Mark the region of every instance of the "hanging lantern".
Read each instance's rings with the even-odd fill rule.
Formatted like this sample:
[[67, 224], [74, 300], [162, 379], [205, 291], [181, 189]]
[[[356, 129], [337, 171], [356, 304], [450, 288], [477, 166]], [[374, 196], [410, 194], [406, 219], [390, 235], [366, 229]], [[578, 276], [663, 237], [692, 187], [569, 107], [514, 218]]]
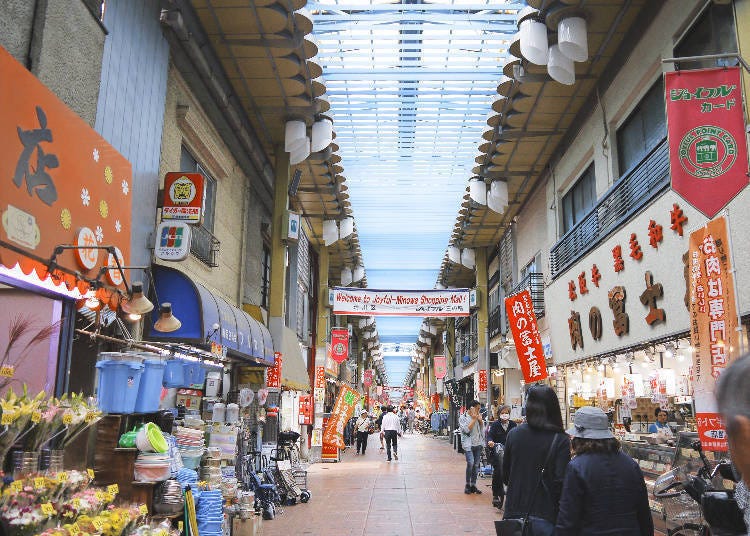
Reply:
[[487, 205], [489, 209], [499, 214], [502, 214], [508, 206], [508, 189], [507, 182], [503, 181], [493, 181], [490, 186], [487, 197]]
[[353, 282], [359, 282], [363, 280], [365, 276], [365, 270], [364, 266], [360, 265], [356, 265], [353, 271]]
[[349, 267], [344, 267], [341, 271], [341, 285], [343, 286], [347, 286], [351, 284], [352, 282], [352, 271]]
[[469, 194], [471, 199], [477, 203], [481, 205], [486, 205], [487, 201], [487, 189], [484, 180], [480, 179], [470, 179], [469, 182]]
[[354, 218], [348, 217], [341, 220], [340, 225], [340, 238], [344, 239], [353, 234], [354, 230]]
[[304, 140], [290, 152], [290, 164], [294, 165], [298, 164], [306, 159], [310, 156], [310, 142], [309, 137], [305, 136]]
[[311, 131], [311, 151], [316, 152], [320, 151], [328, 147], [331, 143], [333, 139], [333, 124], [331, 120], [327, 118], [323, 118], [313, 124]]
[[339, 237], [339, 232], [336, 220], [323, 220], [323, 236], [324, 244], [328, 246], [338, 241]]
[[544, 22], [532, 17], [523, 20], [519, 25], [521, 54], [530, 62], [539, 65], [546, 65], [548, 60], [548, 43], [547, 28]]
[[575, 70], [573, 60], [562, 53], [558, 45], [552, 45], [549, 50], [549, 62], [547, 66], [549, 75], [556, 81], [565, 85], [572, 85], [575, 81]]
[[473, 269], [475, 266], [475, 253], [473, 249], [462, 249], [461, 252], [461, 264], [470, 269]]
[[306, 139], [306, 125], [304, 121], [298, 121], [288, 121], [285, 126], [285, 151], [290, 153], [302, 146]]
[[561, 19], [558, 25], [558, 45], [561, 52], [566, 56], [576, 62], [585, 62], [588, 58], [587, 31], [586, 19], [579, 17], [569, 17]]
[[461, 263], [461, 257], [459, 248], [451, 245], [447, 248], [448, 258], [450, 262], [457, 264]]

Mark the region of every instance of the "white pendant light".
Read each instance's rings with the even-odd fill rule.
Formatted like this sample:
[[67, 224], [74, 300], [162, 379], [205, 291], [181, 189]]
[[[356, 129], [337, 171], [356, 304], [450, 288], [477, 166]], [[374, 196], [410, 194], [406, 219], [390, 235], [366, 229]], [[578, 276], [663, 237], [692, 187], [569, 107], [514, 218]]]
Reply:
[[333, 137], [333, 124], [331, 120], [327, 118], [323, 118], [313, 124], [311, 131], [311, 152], [317, 152], [326, 148], [331, 144]]
[[473, 269], [475, 266], [475, 253], [473, 249], [462, 249], [461, 252], [461, 262], [466, 268]]
[[344, 267], [341, 271], [341, 285], [343, 286], [347, 286], [351, 284], [352, 282], [352, 271], [349, 267]]
[[487, 197], [487, 205], [489, 209], [499, 214], [503, 214], [508, 205], [508, 190], [507, 183], [503, 181], [493, 181], [490, 185], [489, 191]]
[[548, 46], [547, 28], [545, 24], [533, 18], [527, 18], [521, 22], [519, 27], [520, 33], [520, 47], [522, 56], [532, 63], [539, 65], [546, 65], [548, 60]]
[[337, 223], [335, 220], [323, 220], [323, 236], [324, 244], [328, 246], [338, 241], [339, 237], [339, 233]]
[[340, 227], [340, 238], [344, 239], [353, 234], [354, 230], [354, 218], [348, 217], [341, 220]]
[[290, 153], [297, 149], [304, 143], [306, 136], [306, 125], [304, 121], [298, 121], [288, 121], [285, 125], [285, 151]]
[[353, 282], [359, 282], [363, 280], [365, 276], [365, 271], [364, 266], [360, 265], [356, 265], [353, 271]]
[[551, 46], [549, 50], [549, 62], [547, 66], [549, 75], [556, 81], [565, 85], [572, 85], [575, 81], [575, 70], [573, 60], [562, 53], [558, 44]]
[[558, 25], [558, 46], [563, 54], [574, 61], [579, 62], [585, 62], [588, 58], [587, 31], [586, 19], [579, 17], [569, 17], [561, 19]]
[[310, 149], [310, 141], [306, 135], [302, 143], [293, 149], [290, 153], [290, 164], [294, 165], [298, 164], [308, 158], [311, 154]]
[[485, 182], [481, 179], [470, 179], [469, 182], [469, 194], [471, 199], [477, 203], [481, 205], [486, 205], [487, 188]]
[[449, 261], [456, 264], [460, 264], [461, 258], [460, 250], [458, 247], [450, 245], [447, 249], [448, 257]]

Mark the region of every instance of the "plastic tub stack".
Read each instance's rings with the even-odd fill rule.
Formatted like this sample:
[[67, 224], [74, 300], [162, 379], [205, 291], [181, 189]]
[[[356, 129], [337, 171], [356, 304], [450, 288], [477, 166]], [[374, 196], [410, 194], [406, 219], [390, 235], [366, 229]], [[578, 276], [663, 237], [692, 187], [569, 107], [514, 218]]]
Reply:
[[205, 450], [204, 432], [202, 430], [188, 427], [177, 427], [175, 431], [175, 436], [177, 447], [185, 467], [194, 470], [198, 468]]
[[223, 511], [223, 502], [221, 490], [212, 490], [210, 491], [203, 491], [200, 495], [196, 510], [196, 515], [198, 527], [198, 533], [202, 536], [222, 536], [223, 532], [222, 526], [224, 518]]
[[168, 444], [158, 426], [152, 423], [146, 423], [138, 432], [135, 439], [136, 445], [140, 451], [134, 465], [134, 480], [141, 482], [157, 482], [167, 480], [172, 476], [172, 459], [168, 452]]

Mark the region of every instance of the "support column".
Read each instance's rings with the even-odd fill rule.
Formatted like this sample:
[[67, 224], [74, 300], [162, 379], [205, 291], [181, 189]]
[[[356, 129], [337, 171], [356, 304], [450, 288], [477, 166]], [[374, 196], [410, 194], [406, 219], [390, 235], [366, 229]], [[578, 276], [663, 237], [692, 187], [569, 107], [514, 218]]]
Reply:
[[269, 329], [275, 343], [280, 348], [285, 322], [285, 311], [286, 253], [286, 245], [284, 241], [286, 217], [288, 207], [289, 163], [289, 154], [284, 151], [282, 146], [275, 149], [276, 157], [274, 191], [274, 201], [272, 223], [271, 250], [271, 272], [269, 306]]
[[[327, 354], [327, 344], [329, 329], [328, 287], [329, 255], [328, 246], [322, 245], [318, 252], [318, 296], [316, 326], [315, 355], [315, 371], [319, 367], [324, 367]], [[322, 426], [315, 426], [322, 421], [324, 410], [323, 401], [318, 403], [314, 387], [314, 410], [313, 433], [322, 435]], [[322, 446], [313, 446], [311, 449], [313, 458], [320, 461], [322, 453]]]
[[487, 254], [486, 248], [476, 248], [475, 253], [476, 277], [476, 283], [477, 299], [479, 304], [477, 328], [478, 344], [478, 359], [479, 369], [484, 368], [487, 374], [487, 380], [486, 403], [488, 411], [492, 403], [491, 397], [492, 391], [490, 373], [490, 360], [488, 326], [488, 277]]

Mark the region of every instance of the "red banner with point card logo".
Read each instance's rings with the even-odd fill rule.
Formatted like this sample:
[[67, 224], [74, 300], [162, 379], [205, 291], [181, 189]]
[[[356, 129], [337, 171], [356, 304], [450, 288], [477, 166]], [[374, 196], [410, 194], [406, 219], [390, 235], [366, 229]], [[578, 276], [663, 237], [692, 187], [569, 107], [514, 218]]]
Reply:
[[748, 184], [748, 162], [743, 103], [739, 67], [687, 71], [683, 70], [665, 73], [665, 90], [672, 189], [709, 218], [713, 217]]
[[526, 383], [531, 383], [543, 380], [548, 377], [544, 354], [538, 329], [537, 321], [530, 292], [528, 289], [515, 295], [505, 298], [505, 305], [508, 318], [522, 372]]
[[347, 328], [335, 328], [331, 330], [331, 358], [339, 364], [348, 358], [349, 333]]
[[434, 374], [436, 379], [443, 379], [446, 375], [447, 371], [446, 356], [444, 355], [435, 355], [433, 359], [434, 361]]

